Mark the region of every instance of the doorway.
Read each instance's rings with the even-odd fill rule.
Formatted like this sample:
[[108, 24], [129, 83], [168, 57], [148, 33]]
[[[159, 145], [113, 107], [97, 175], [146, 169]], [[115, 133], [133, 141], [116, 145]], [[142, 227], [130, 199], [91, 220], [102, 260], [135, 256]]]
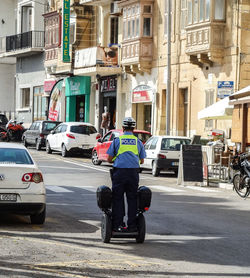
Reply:
[[187, 136], [188, 122], [188, 89], [186, 88], [184, 89], [180, 89], [179, 100], [179, 112], [178, 119], [179, 117], [178, 126], [179, 135], [183, 136]]

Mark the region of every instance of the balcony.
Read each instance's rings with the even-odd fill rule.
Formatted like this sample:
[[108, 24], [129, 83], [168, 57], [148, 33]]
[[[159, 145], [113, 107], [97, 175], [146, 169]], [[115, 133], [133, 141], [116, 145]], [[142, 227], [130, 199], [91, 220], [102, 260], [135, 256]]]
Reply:
[[92, 48], [87, 48], [75, 51], [75, 55], [74, 74], [77, 75], [92, 76], [99, 75], [104, 76], [113, 75], [121, 73], [121, 69], [118, 63], [118, 47], [90, 47]]
[[23, 33], [14, 35], [0, 38], [0, 57], [20, 57], [35, 54], [41, 52], [43, 52], [44, 44], [44, 31], [31, 31]]
[[109, 4], [113, 2], [113, 0], [80, 0], [80, 4], [85, 5], [99, 6], [103, 6]]
[[126, 72], [133, 74], [140, 73], [142, 74], [144, 72], [150, 73], [152, 65], [151, 65], [153, 53], [153, 45], [152, 38], [138, 38], [140, 39], [132, 40], [127, 42], [123, 42], [122, 45], [122, 49], [121, 62], [123, 67], [125, 67]]
[[186, 27], [187, 40], [186, 49], [186, 54], [190, 55], [190, 61], [195, 64], [201, 66], [204, 64], [208, 64], [212, 65], [215, 62], [221, 64], [224, 56], [224, 31], [225, 23], [207, 22], [209, 23], [203, 24], [190, 26]]

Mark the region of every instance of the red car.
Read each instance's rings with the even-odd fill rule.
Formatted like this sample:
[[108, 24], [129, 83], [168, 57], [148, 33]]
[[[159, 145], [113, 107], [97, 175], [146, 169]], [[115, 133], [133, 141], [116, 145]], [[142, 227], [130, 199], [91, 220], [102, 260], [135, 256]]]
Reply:
[[[93, 148], [92, 155], [92, 163], [95, 165], [100, 165], [103, 161], [107, 161], [108, 157], [107, 153], [106, 153], [114, 138], [119, 136], [123, 134], [123, 131], [118, 129], [113, 129], [115, 130], [111, 130], [103, 136], [103, 138], [98, 139], [97, 145]], [[134, 130], [134, 135], [138, 138], [145, 144], [146, 141], [152, 136], [150, 132], [142, 130]]]

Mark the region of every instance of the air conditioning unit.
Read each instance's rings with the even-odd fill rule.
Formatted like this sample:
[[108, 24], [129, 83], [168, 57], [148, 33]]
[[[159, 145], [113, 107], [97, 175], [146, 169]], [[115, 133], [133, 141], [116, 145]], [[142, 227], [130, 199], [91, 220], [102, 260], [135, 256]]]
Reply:
[[121, 8], [118, 7], [118, 3], [114, 2], [110, 4], [110, 14], [116, 15], [120, 15], [121, 13]]

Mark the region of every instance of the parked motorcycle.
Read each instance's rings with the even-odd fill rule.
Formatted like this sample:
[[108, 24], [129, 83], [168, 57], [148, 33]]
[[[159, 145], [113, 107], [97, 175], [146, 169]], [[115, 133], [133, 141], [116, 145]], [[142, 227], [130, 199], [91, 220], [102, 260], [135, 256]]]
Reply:
[[250, 163], [248, 160], [249, 156], [250, 158], [250, 153], [244, 153], [234, 156], [231, 164], [230, 166], [236, 172], [233, 177], [233, 187], [239, 196], [243, 198], [247, 197], [250, 193]]
[[14, 120], [9, 120], [7, 124], [6, 125], [6, 129], [2, 129], [0, 132], [0, 139], [3, 141], [21, 141], [23, 133], [25, 130], [25, 129], [22, 124], [24, 123], [22, 122], [18, 122]]

